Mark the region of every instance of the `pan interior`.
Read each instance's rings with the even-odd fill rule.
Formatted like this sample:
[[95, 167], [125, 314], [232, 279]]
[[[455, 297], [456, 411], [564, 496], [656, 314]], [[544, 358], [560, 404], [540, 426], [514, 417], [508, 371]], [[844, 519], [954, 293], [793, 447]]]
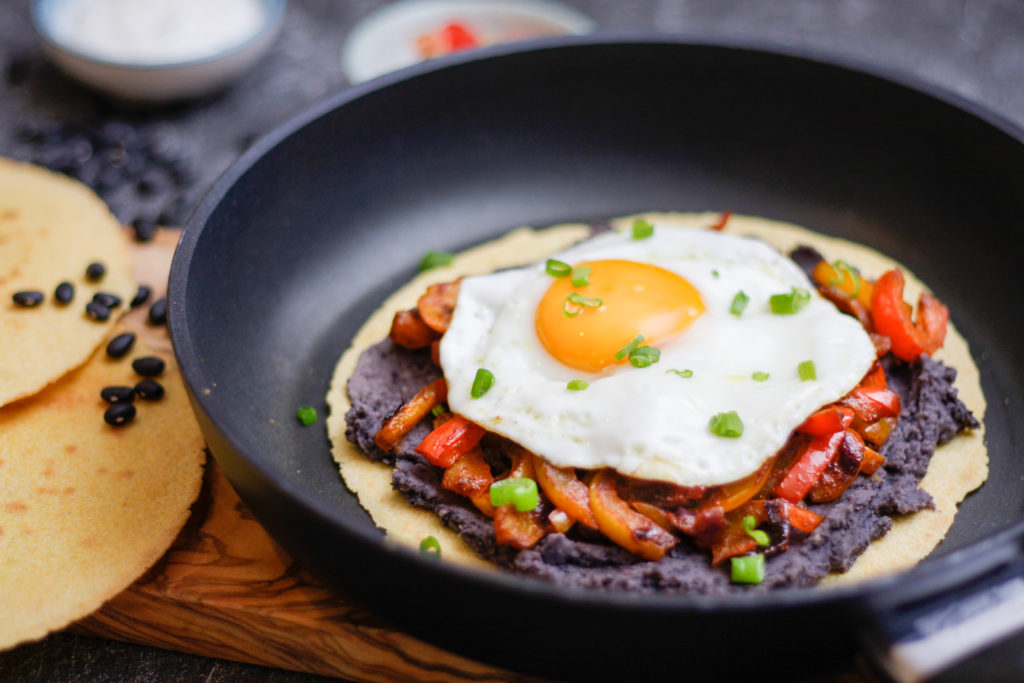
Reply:
[[201, 404], [247, 461], [340, 524], [372, 530], [372, 524], [339, 479], [323, 429], [293, 429], [296, 407], [312, 404], [322, 411], [334, 363], [362, 322], [389, 293], [411, 278], [422, 255], [430, 249], [458, 250], [522, 225], [544, 226], [568, 220], [599, 219], [645, 210], [725, 210], [776, 218], [867, 244], [903, 262], [935, 290], [972, 346], [990, 408], [987, 418], [991, 471], [989, 482], [967, 500], [940, 553], [946, 553], [1020, 521], [1024, 510], [1024, 461], [1014, 456], [1024, 428], [1016, 416], [1024, 383], [1024, 355], [1014, 352], [1014, 342], [1024, 337], [1024, 323], [1013, 298], [1017, 251], [1005, 248], [1024, 211], [1024, 146], [1014, 136], [950, 104], [884, 79], [805, 59], [738, 48], [644, 42], [553, 45], [526, 52], [496, 53], [447, 68], [425, 67], [384, 87], [371, 86], [338, 98], [336, 105], [243, 161], [233, 183], [220, 182], [198, 211], [182, 303], [190, 342], [198, 360], [188, 379]]

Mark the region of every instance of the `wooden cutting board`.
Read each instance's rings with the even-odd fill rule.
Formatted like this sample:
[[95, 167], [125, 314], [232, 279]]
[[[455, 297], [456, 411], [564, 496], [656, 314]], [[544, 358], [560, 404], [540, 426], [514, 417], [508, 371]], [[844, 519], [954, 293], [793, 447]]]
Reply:
[[[391, 628], [328, 589], [299, 567], [272, 539], [243, 504], [212, 458], [208, 460], [203, 489], [187, 524], [165, 556], [149, 572], [99, 610], [71, 627], [76, 632], [196, 654], [366, 682], [424, 680], [451, 682], [492, 680], [521, 681], [538, 680], [489, 667], [441, 650]], [[135, 246], [137, 281], [153, 286], [155, 298], [164, 295], [171, 258], [180, 232], [165, 229], [150, 243]]]
[[361, 681], [386, 682], [425, 680], [442, 682], [485, 681], [530, 681], [535, 679], [495, 669], [446, 652], [396, 630], [359, 609], [305, 572], [274, 542], [241, 501], [211, 457], [208, 464], [203, 491], [193, 510], [192, 518], [168, 553], [143, 577], [100, 609], [72, 627], [76, 632], [184, 652]]

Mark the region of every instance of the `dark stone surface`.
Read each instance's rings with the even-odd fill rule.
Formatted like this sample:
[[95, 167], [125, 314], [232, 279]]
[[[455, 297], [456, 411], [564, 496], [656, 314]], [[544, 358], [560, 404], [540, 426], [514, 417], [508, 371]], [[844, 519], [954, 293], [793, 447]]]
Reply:
[[[353, 23], [385, 3], [377, 0], [291, 0], [284, 31], [267, 59], [223, 95], [188, 105], [151, 112], [123, 112], [113, 108], [66, 79], [42, 57], [27, 19], [28, 0], [0, 0], [0, 154], [27, 159], [33, 148], [17, 134], [27, 126], [80, 125], [101, 122], [126, 122], [193, 172], [184, 188], [155, 177], [138, 186], [109, 187], [104, 193], [123, 221], [141, 215], [158, 215], [169, 207], [185, 214], [199, 195], [256, 137], [318, 99], [348, 85], [338, 67], [340, 46]], [[1024, 4], [1018, 0], [925, 0], [913, 3], [884, 0], [777, 0], [771, 3], [754, 0], [564, 0], [593, 17], [601, 30], [653, 30], [705, 37], [756, 41], [831, 54], [915, 78], [950, 91], [1024, 127]], [[312, 681], [318, 678], [61, 633], [0, 655], [0, 681], [224, 681], [251, 678], [272, 681]]]

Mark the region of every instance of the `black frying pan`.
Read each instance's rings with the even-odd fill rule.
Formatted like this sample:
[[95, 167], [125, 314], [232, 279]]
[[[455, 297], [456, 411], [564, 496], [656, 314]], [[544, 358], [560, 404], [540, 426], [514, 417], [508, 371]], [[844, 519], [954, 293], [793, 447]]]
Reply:
[[[406, 630], [460, 653], [518, 670], [565, 678], [641, 678], [753, 672], [759, 676], [814, 672], [844, 664], [868, 643], [917, 638], [930, 622], [920, 620], [963, 590], [979, 599], [979, 588], [1005, 572], [1015, 575], [1024, 529], [1024, 427], [1020, 411], [1024, 381], [1024, 318], [1017, 294], [1021, 253], [1014, 240], [1024, 212], [1024, 132], [950, 95], [830, 61], [739, 46], [695, 44], [681, 38], [608, 38], [542, 41], [529, 49], [502, 47], [434, 62], [340, 93], [260, 141], [214, 186], [189, 223], [171, 271], [170, 320], [177, 353], [209, 445], [242, 497], [281, 544], [318, 576]], [[337, 476], [323, 428], [300, 429], [293, 418], [298, 405], [322, 405], [334, 364], [355, 331], [386, 295], [413, 276], [420, 257], [430, 249], [458, 250], [520, 225], [603, 218], [643, 210], [726, 210], [790, 221], [870, 245], [902, 261], [934, 288], [973, 347], [990, 406], [986, 419], [992, 470], [988, 484], [966, 501], [948, 538], [927, 562], [911, 572], [847, 589], [719, 598], [574, 592], [499, 573], [472, 573], [387, 545]]]

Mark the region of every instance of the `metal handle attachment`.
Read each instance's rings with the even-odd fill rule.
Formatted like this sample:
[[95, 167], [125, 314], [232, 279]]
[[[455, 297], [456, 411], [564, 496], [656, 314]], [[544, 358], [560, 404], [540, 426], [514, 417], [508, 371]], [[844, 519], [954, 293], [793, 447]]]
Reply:
[[[959, 590], [949, 593], [938, 603], [931, 601], [902, 610], [898, 615], [888, 614], [878, 633], [867, 643], [877, 660], [893, 678], [901, 683], [917, 683], [928, 679], [972, 657], [981, 657], [1011, 636], [1024, 631], [1024, 560], [1019, 559]], [[988, 668], [999, 667], [999, 680], [1024, 680], [1024, 658], [1001, 656], [988, 663]]]

